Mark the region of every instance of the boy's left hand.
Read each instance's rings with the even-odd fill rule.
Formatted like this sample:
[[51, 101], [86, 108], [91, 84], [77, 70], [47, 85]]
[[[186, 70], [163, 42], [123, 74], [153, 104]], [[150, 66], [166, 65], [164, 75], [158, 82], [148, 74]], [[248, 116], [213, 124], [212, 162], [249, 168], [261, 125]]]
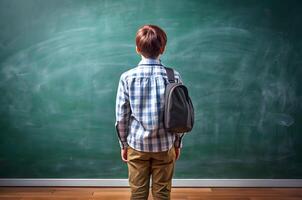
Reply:
[[175, 148], [176, 160], [178, 160], [180, 156], [181, 149], [179, 148]]
[[128, 162], [127, 157], [127, 148], [123, 148], [122, 150], [121, 148], [121, 157], [124, 162]]

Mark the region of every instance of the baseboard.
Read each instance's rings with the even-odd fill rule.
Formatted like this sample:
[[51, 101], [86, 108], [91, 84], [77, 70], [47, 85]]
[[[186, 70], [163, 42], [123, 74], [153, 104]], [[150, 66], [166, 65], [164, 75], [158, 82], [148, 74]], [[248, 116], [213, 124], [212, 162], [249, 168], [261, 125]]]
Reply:
[[[302, 187], [302, 179], [172, 179], [172, 187]], [[24, 179], [12, 178], [6, 179], [0, 178], [0, 186], [61, 186], [84, 187], [129, 187], [128, 180], [126, 179]]]

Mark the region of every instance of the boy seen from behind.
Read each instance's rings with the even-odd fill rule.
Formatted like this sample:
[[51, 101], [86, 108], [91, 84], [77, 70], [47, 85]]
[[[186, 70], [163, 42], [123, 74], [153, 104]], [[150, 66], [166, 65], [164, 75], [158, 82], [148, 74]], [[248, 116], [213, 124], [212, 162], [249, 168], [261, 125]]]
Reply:
[[[120, 77], [116, 100], [116, 126], [119, 142], [121, 149], [121, 158], [128, 166], [129, 183], [131, 190], [131, 199], [140, 199], [138, 200], [148, 199], [150, 177], [152, 177], [152, 195], [155, 200], [163, 200], [170, 199], [171, 185], [175, 162], [180, 157], [180, 149], [182, 146], [182, 138], [184, 133], [178, 134], [167, 132], [164, 127], [164, 95], [166, 86], [169, 82], [165, 69], [161, 62], [160, 57], [164, 52], [167, 41], [166, 33], [159, 27], [154, 25], [145, 25], [138, 30], [136, 36], [136, 52], [141, 56], [141, 60], [136, 67], [125, 72]], [[182, 84], [180, 74], [174, 69], [175, 79]]]

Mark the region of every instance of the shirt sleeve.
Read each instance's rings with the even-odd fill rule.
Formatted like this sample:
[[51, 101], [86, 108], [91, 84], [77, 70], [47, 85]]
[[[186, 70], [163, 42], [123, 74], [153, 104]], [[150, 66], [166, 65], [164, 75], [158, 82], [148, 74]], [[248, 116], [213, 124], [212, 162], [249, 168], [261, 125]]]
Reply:
[[119, 81], [118, 90], [117, 88], [116, 105], [116, 121], [115, 125], [119, 141], [120, 147], [125, 149], [128, 145], [127, 140], [128, 132], [129, 118], [130, 120], [131, 110], [129, 100], [129, 94], [125, 80], [123, 80], [123, 75], [122, 75]]
[[183, 84], [182, 78], [179, 72], [175, 70], [174, 71], [175, 77], [178, 83], [182, 83]]

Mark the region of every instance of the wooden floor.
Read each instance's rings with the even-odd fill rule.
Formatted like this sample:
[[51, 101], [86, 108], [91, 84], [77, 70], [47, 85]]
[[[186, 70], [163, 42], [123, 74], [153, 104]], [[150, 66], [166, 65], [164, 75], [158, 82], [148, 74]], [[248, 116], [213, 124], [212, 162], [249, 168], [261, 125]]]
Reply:
[[[130, 196], [129, 188], [112, 188], [90, 187], [0, 187], [0, 200], [127, 200]], [[172, 200], [302, 200], [302, 188], [172, 188]], [[152, 200], [151, 193], [149, 199]]]

